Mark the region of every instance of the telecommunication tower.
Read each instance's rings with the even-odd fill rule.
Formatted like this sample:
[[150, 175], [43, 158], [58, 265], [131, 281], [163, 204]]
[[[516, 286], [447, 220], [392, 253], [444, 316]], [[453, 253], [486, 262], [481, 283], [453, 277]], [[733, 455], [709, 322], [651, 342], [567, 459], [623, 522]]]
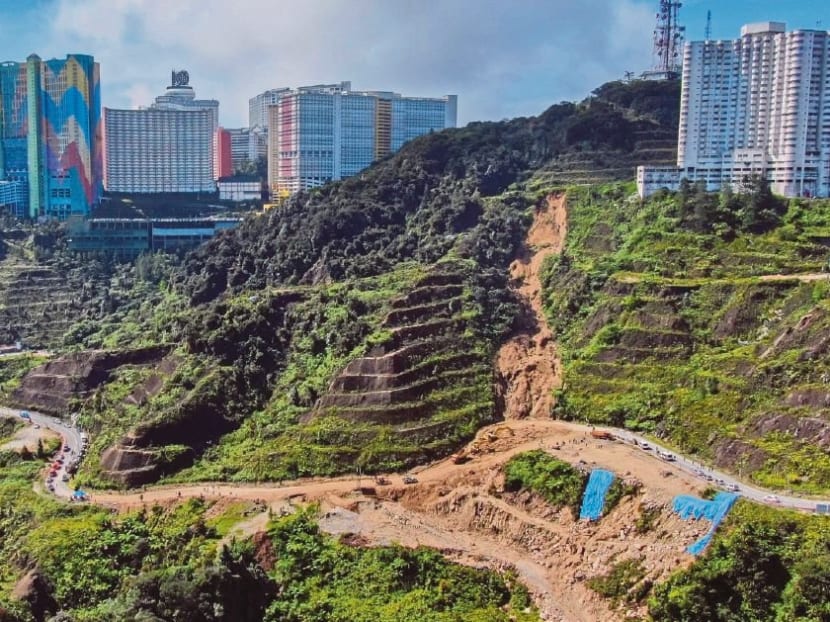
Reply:
[[654, 32], [654, 52], [655, 62], [653, 73], [658, 74], [664, 74], [667, 78], [676, 77], [680, 70], [680, 54], [683, 42], [685, 27], [679, 25], [678, 16], [682, 3], [675, 0], [660, 0], [659, 11], [656, 16], [657, 22]]
[[707, 11], [707, 16], [705, 32], [705, 40], [708, 41], [711, 39], [711, 24], [712, 14], [711, 10]]

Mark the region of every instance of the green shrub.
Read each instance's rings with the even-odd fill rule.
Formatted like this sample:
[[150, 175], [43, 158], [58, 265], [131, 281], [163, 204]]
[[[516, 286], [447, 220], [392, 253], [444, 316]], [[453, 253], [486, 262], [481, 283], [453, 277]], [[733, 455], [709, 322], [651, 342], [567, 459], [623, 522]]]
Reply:
[[587, 476], [566, 462], [559, 460], [539, 449], [515, 455], [504, 465], [505, 483], [505, 490], [513, 492], [523, 490], [529, 490], [538, 494], [548, 502], [557, 507], [566, 506], [578, 513], [585, 486], [587, 482]]

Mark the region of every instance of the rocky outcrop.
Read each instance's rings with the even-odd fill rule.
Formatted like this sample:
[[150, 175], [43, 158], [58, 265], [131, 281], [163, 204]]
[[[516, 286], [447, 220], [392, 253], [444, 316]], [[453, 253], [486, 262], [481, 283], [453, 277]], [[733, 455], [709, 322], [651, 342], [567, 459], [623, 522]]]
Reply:
[[165, 455], [164, 451], [156, 448], [141, 448], [134, 445], [136, 438], [127, 436], [119, 443], [105, 450], [101, 457], [101, 466], [108, 477], [128, 487], [134, 487], [153, 482], [166, 473], [182, 467], [192, 462], [193, 456], [192, 450], [182, 452], [172, 457]]
[[46, 620], [48, 616], [57, 610], [57, 604], [52, 594], [52, 587], [46, 578], [36, 567], [26, 573], [17, 583], [13, 589], [11, 595], [12, 599], [27, 604], [34, 619], [38, 622]]
[[88, 397], [94, 390], [108, 380], [113, 370], [124, 365], [138, 365], [151, 364], [159, 361], [169, 352], [169, 346], [155, 346], [145, 348], [117, 351], [96, 350], [67, 354], [37, 367], [28, 373], [22, 380], [20, 386], [12, 393], [12, 401], [17, 406], [57, 415], [66, 415], [72, 400]]

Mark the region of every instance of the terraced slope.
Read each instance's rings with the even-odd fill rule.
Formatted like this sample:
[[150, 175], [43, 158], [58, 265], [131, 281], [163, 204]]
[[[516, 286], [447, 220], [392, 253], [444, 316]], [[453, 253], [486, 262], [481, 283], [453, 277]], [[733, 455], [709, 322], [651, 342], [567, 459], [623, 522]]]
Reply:
[[98, 270], [99, 266], [83, 265], [53, 257], [40, 257], [34, 243], [34, 237], [19, 231], [0, 233], [0, 245], [4, 249], [0, 254], [0, 345], [19, 341], [32, 348], [61, 346], [66, 331], [75, 323], [86, 318], [95, 318], [110, 310], [105, 292], [108, 288], [108, 279]]
[[825, 201], [791, 202], [780, 223], [763, 233], [694, 231], [677, 217], [679, 197], [660, 196], [643, 204], [628, 198], [629, 189], [618, 185], [605, 191], [572, 191], [569, 196], [569, 233], [564, 255], [548, 264], [545, 282], [546, 311], [560, 342], [565, 371], [556, 411], [561, 418], [622, 426], [652, 434], [719, 466], [770, 488], [822, 493], [830, 487], [830, 331], [830, 281], [820, 273], [830, 253], [826, 240], [830, 225], [830, 205]]
[[466, 335], [464, 274], [450, 270], [427, 275], [406, 295], [393, 300], [381, 328], [389, 333], [388, 339], [368, 352], [366, 356], [353, 360], [332, 382], [328, 391], [318, 402], [313, 417], [335, 416], [353, 423], [387, 424], [394, 435], [410, 442], [425, 443], [435, 449], [456, 439], [459, 425], [470, 433], [476, 426], [493, 419], [492, 389], [488, 385], [491, 374], [486, 356], [474, 339]]

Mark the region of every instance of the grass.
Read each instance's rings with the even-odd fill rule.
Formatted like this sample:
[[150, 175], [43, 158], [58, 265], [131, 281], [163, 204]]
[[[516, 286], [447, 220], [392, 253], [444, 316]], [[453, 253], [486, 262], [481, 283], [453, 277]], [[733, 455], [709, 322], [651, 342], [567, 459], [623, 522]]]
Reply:
[[[544, 268], [543, 293], [546, 314], [557, 335], [565, 369], [565, 385], [559, 393], [557, 417], [622, 426], [655, 436], [702, 460], [714, 462], [766, 486], [819, 494], [830, 490], [830, 459], [808, 438], [798, 438], [786, 433], [793, 424], [782, 424], [766, 433], [758, 433], [760, 423], [781, 415], [789, 421], [822, 416], [823, 410], [802, 407], [787, 397], [809, 389], [823, 391], [830, 374], [830, 364], [824, 355], [809, 352], [830, 337], [830, 288], [825, 282], [762, 282], [758, 277], [764, 274], [818, 272], [826, 265], [827, 248], [815, 242], [817, 232], [830, 228], [830, 201], [791, 201], [781, 225], [763, 234], [738, 233], [732, 237], [686, 230], [675, 216], [675, 197], [662, 195], [645, 202], [630, 197], [623, 186], [569, 190], [569, 229], [565, 255], [549, 260]], [[761, 467], [743, 470], [740, 455], [726, 449], [729, 440], [743, 440], [763, 460]], [[689, 345], [654, 348], [650, 343], [671, 343], [672, 338]]]

